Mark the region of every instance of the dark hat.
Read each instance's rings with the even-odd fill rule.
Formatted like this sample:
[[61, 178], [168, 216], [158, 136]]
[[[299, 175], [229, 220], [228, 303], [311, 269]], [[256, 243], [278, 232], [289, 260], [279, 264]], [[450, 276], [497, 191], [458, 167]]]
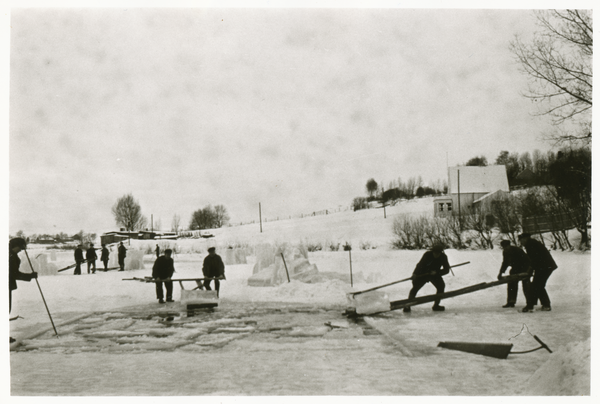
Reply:
[[14, 238], [9, 240], [9, 249], [11, 249], [17, 247], [24, 249], [26, 248], [26, 243], [25, 239], [18, 237], [19, 238]]
[[436, 252], [442, 252], [444, 251], [444, 247], [443, 245], [438, 243], [439, 244], [434, 244], [431, 249], [431, 251]]
[[215, 247], [211, 247], [206, 251], [210, 252], [215, 251]]
[[520, 240], [525, 238], [529, 238], [532, 236], [528, 233], [523, 233], [518, 236], [519, 241]]
[[511, 245], [511, 244], [510, 240], [502, 240], [500, 244], [502, 247], [506, 247]]

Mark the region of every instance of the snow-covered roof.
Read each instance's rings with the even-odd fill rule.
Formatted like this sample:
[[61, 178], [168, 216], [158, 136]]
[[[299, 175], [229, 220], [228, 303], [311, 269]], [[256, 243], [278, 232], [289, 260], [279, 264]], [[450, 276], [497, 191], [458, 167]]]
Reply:
[[459, 177], [460, 179], [460, 193], [485, 193], [494, 192], [499, 190], [507, 192], [510, 191], [506, 173], [506, 169], [504, 165], [482, 166], [457, 166], [448, 168], [448, 181], [450, 194], [457, 194], [459, 186]]
[[500, 190], [496, 190], [498, 191], [491, 192], [481, 197], [474, 201], [473, 200], [473, 204], [478, 203], [484, 200], [496, 195], [500, 195], [504, 193], [504, 191]]

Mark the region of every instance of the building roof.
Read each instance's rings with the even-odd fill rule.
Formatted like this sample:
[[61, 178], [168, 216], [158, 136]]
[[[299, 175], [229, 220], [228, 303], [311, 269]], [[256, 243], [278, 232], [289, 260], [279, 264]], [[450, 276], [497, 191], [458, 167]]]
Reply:
[[510, 190], [506, 173], [506, 169], [504, 165], [494, 165], [490, 166], [457, 166], [448, 168], [448, 194], [457, 194], [460, 186], [460, 193], [485, 193], [494, 192], [498, 190], [509, 192]]
[[496, 190], [498, 191], [491, 192], [481, 197], [474, 201], [473, 200], [473, 204], [481, 202], [489, 198], [496, 197], [497, 197], [504, 194], [504, 191], [500, 190]]

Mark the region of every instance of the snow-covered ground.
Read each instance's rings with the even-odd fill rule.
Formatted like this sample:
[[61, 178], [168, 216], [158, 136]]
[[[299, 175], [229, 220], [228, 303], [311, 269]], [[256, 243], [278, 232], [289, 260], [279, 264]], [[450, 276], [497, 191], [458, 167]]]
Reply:
[[[221, 251], [229, 245], [244, 245], [250, 252], [261, 243], [350, 242], [354, 285], [334, 278], [317, 283], [289, 282], [276, 287], [247, 287], [256, 257], [250, 253], [245, 264], [227, 265], [219, 308], [188, 317], [179, 300], [179, 286], [175, 284], [175, 303], [160, 306], [156, 301], [152, 284], [121, 280], [125, 278], [149, 276], [153, 257], [149, 254], [144, 257], [144, 269], [73, 276], [71, 270], [52, 276], [41, 276], [39, 281], [60, 336], [55, 337], [35, 283], [19, 282], [19, 288], [13, 295], [13, 314], [24, 318], [11, 322], [11, 336], [23, 339], [21, 346], [10, 354], [12, 395], [210, 395], [214, 396], [297, 395], [414, 396], [442, 395], [465, 396], [590, 395], [591, 296], [590, 253], [552, 251], [559, 268], [551, 277], [547, 287], [554, 309], [550, 312], [520, 313], [525, 301], [521, 291], [516, 309], [503, 309], [507, 287], [501, 286], [445, 300], [446, 312], [432, 312], [429, 304], [414, 306], [411, 314], [395, 311], [357, 321], [345, 317], [347, 291], [360, 290], [410, 276], [423, 251], [390, 250], [392, 218], [399, 214], [431, 214], [431, 198], [388, 207], [386, 220], [381, 209], [264, 223], [260, 234], [258, 224], [214, 230], [215, 238], [171, 241], [181, 251], [175, 256], [176, 278], [201, 276], [201, 264], [207, 246], [214, 245]], [[447, 291], [495, 279], [501, 262], [500, 249], [481, 251], [446, 250], [452, 264], [471, 261], [445, 277]], [[499, 359], [436, 347], [442, 341], [513, 343], [512, 353], [539, 347], [533, 335], [544, 341], [554, 353], [545, 350]], [[349, 274], [350, 255], [346, 250], [309, 252], [308, 259], [321, 272]], [[390, 300], [405, 299], [411, 286], [409, 281], [384, 288]], [[133, 241], [130, 248], [144, 250], [155, 245], [155, 241]], [[67, 253], [58, 253], [56, 266], [69, 265]], [[436, 291], [429, 283], [421, 290], [420, 296]], [[40, 254], [34, 245], [30, 247], [29, 256]], [[360, 249], [361, 243], [375, 248]]]

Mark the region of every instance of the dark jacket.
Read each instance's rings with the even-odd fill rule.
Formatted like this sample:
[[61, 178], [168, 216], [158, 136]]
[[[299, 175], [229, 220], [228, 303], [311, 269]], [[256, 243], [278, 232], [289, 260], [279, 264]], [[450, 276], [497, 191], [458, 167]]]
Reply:
[[202, 270], [205, 277], [210, 277], [215, 278], [224, 276], [224, 270], [225, 266], [220, 256], [216, 254], [212, 255], [208, 254], [210, 255], [206, 256], [203, 262], [203, 266]]
[[101, 253], [101, 261], [105, 261], [109, 260], [109, 250], [105, 247], [103, 247]]
[[557, 266], [555, 262], [547, 248], [540, 242], [534, 239], [530, 238], [527, 242], [525, 249], [529, 258], [531, 261], [531, 265], [534, 271], [539, 271], [537, 270], [546, 271], [551, 271], [557, 268]]
[[86, 260], [89, 261], [94, 261], [98, 258], [96, 252], [95, 247], [94, 249], [93, 247], [86, 250]]
[[121, 244], [118, 248], [118, 258], [120, 259], [124, 259], [126, 256], [127, 249], [122, 245]]
[[17, 289], [17, 280], [27, 281], [29, 282], [32, 278], [32, 274], [24, 273], [19, 271], [21, 261], [17, 254], [9, 250], [9, 290], [13, 290]]
[[174, 272], [174, 262], [172, 258], [163, 255], [157, 258], [153, 266], [152, 277], [154, 278], [158, 278], [162, 279], [171, 278]]
[[422, 257], [414, 270], [413, 275], [422, 275], [433, 271], [437, 272], [437, 275], [440, 276], [445, 275], [449, 273], [450, 269], [447, 256], [442, 252], [438, 258], [434, 258], [434, 253], [431, 251], [427, 251]]
[[74, 258], [76, 262], [79, 262], [84, 261], [83, 252], [84, 251], [80, 248], [76, 248], [76, 249], [74, 252]]
[[531, 264], [530, 259], [526, 253], [520, 248], [515, 246], [510, 246], [503, 250], [503, 261], [500, 269], [500, 273], [504, 273], [508, 267], [512, 267], [511, 268], [510, 274], [515, 274], [524, 273], [528, 271]]

